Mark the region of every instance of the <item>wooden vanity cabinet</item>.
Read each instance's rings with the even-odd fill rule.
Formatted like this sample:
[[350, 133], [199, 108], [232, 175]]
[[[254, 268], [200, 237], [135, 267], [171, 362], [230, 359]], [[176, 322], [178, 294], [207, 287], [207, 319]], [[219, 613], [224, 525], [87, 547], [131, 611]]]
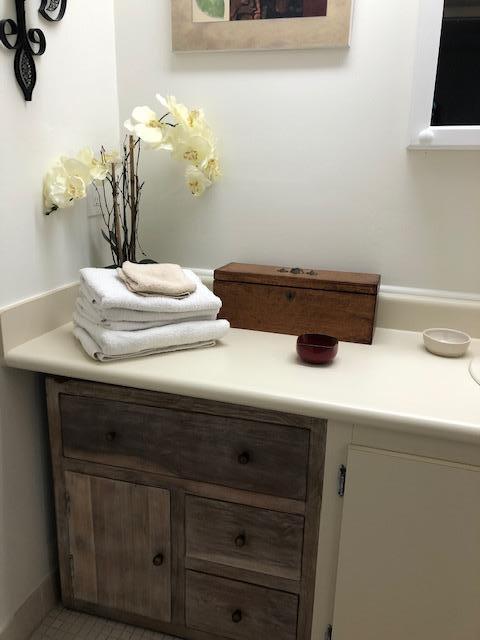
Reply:
[[62, 598], [66, 606], [193, 640], [265, 640], [310, 640], [325, 452], [326, 423], [322, 420], [210, 401], [66, 379], [47, 378], [47, 392], [56, 507]]

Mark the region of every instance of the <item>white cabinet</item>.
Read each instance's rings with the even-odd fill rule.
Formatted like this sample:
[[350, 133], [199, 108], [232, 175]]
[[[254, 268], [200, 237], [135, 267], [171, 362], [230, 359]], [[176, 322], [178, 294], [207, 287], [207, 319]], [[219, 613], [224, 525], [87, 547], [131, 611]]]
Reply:
[[478, 640], [480, 636], [480, 469], [441, 461], [352, 446], [349, 450], [346, 489], [342, 523], [333, 630], [333, 640]]

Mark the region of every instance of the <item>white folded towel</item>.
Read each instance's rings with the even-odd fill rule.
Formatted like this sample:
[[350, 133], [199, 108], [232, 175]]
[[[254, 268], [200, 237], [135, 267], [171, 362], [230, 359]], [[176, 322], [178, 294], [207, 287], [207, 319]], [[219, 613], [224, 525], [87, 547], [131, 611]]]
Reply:
[[[123, 310], [168, 314], [178, 314], [218, 313], [221, 307], [221, 300], [210, 291], [192, 271], [184, 270], [185, 276], [197, 284], [195, 292], [182, 300], [164, 296], [142, 296], [129, 291], [117, 274], [116, 270], [106, 269], [85, 268], [80, 271], [80, 286], [81, 294], [111, 319], [110, 310], [117, 312]], [[115, 317], [115, 320], [130, 318], [125, 317], [121, 318]]]
[[103, 328], [115, 331], [135, 331], [158, 327], [182, 322], [197, 321], [210, 321], [215, 320], [218, 312], [208, 313], [199, 310], [198, 315], [194, 313], [160, 314], [145, 312], [125, 310], [118, 316], [128, 318], [124, 320], [110, 320], [108, 316], [109, 309], [105, 312], [92, 305], [85, 297], [81, 296], [76, 301], [75, 311], [79, 317], [83, 318], [91, 323], [99, 325]]
[[106, 361], [136, 357], [204, 346], [211, 346], [226, 334], [230, 326], [227, 320], [185, 322], [141, 331], [114, 331], [102, 328], [74, 313], [74, 335], [81, 343], [86, 352], [94, 359], [101, 361]]
[[146, 350], [132, 354], [113, 356], [106, 355], [98, 351], [98, 346], [85, 330], [75, 325], [73, 333], [79, 341], [87, 354], [99, 362], [109, 362], [130, 359], [147, 356], [197, 348], [205, 348], [215, 346], [215, 341], [169, 347], [166, 347], [160, 350]]

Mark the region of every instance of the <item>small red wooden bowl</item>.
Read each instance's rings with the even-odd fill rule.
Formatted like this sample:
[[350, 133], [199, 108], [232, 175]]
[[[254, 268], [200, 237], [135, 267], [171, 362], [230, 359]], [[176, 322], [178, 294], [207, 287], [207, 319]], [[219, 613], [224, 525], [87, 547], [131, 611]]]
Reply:
[[305, 334], [297, 338], [297, 352], [300, 358], [304, 361], [311, 364], [326, 364], [332, 361], [338, 353], [338, 339], [333, 337], [321, 334]]

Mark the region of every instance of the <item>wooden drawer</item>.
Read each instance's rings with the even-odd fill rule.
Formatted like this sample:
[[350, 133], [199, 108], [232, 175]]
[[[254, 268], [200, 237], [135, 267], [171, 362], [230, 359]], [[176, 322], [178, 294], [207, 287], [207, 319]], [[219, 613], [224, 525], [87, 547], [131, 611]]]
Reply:
[[186, 496], [186, 557], [293, 580], [300, 580], [303, 539], [304, 520], [302, 516], [278, 512], [192, 496]]
[[297, 623], [298, 599], [295, 595], [194, 572], [188, 571], [186, 578], [186, 623], [188, 627], [234, 640], [295, 640]]
[[265, 422], [176, 410], [94, 397], [60, 394], [59, 400], [64, 457], [168, 475], [242, 489], [277, 496], [302, 500], [306, 498], [309, 443], [309, 431], [305, 429], [271, 424]]

